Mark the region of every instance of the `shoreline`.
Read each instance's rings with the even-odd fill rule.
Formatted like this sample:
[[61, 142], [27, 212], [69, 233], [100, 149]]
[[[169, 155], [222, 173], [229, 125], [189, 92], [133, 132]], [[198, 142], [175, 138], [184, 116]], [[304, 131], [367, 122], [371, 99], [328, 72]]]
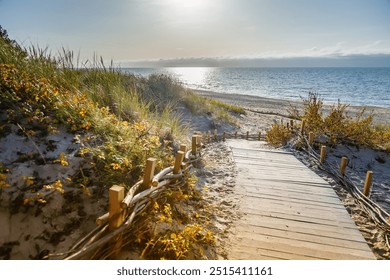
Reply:
[[[241, 94], [222, 93], [211, 91], [193, 89], [193, 91], [205, 97], [216, 99], [220, 100], [224, 102], [242, 107], [245, 109], [254, 110], [259, 113], [268, 114], [274, 114], [280, 117], [288, 117], [288, 109], [291, 105], [295, 106], [299, 109], [302, 109], [302, 101], [289, 100], [285, 99], [280, 99], [268, 97], [263, 97]], [[367, 112], [374, 112], [374, 124], [390, 124], [390, 108], [370, 106], [364, 106], [348, 105], [347, 112], [353, 116], [361, 112], [364, 107]], [[325, 113], [328, 113], [331, 107], [338, 103], [333, 103], [324, 102], [323, 107]]]

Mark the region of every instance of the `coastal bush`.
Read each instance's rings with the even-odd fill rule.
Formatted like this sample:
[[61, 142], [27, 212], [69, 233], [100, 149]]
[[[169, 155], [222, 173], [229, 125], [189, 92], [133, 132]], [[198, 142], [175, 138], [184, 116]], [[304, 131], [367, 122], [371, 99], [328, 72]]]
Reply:
[[284, 126], [280, 124], [274, 124], [266, 133], [266, 141], [270, 144], [274, 146], [286, 145], [289, 139], [291, 139], [292, 135], [293, 135], [291, 131], [287, 128]]
[[[374, 116], [373, 112], [367, 112], [366, 108], [362, 108], [360, 112], [353, 117], [350, 116], [348, 110], [349, 105], [338, 102], [337, 104], [330, 107], [328, 114], [324, 114], [324, 110], [323, 101], [318, 94], [309, 92], [308, 97], [302, 99], [302, 112], [295, 107], [289, 109], [290, 114], [293, 113], [295, 117], [305, 121], [304, 133], [314, 132], [315, 137], [326, 136], [329, 140], [329, 144], [345, 143], [389, 150], [390, 142], [390, 125], [374, 125]], [[278, 125], [274, 125], [270, 131], [270, 143], [276, 145], [280, 144], [284, 141], [275, 141], [274, 139], [281, 139], [285, 140], [285, 137], [292, 137], [292, 134], [283, 134], [282, 128]]]

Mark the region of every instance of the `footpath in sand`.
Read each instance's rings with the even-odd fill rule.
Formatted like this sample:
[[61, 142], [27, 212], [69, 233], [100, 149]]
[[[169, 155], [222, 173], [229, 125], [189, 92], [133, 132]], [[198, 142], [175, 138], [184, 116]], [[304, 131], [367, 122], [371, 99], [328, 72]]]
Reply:
[[231, 147], [238, 172], [236, 180], [237, 191], [241, 197], [240, 206], [243, 215], [232, 229], [233, 234], [227, 253], [228, 259], [368, 259], [376, 259], [360, 232], [331, 186], [288, 152], [266, 149], [261, 142], [254, 142], [242, 140], [228, 140], [227, 145]]

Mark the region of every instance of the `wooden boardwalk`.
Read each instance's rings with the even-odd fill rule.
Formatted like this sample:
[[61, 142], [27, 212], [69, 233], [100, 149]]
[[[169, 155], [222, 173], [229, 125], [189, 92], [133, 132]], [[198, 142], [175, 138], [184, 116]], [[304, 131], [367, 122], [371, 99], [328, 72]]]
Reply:
[[231, 247], [228, 251], [228, 259], [331, 259], [335, 260], [344, 259], [376, 259], [372, 252], [338, 197], [329, 184], [303, 164], [290, 153], [263, 149], [259, 148], [261, 142], [238, 140], [228, 140], [228, 144], [232, 149], [238, 170], [237, 183], [238, 192], [242, 196], [241, 209], [243, 216], [234, 228], [234, 236], [231, 241]]

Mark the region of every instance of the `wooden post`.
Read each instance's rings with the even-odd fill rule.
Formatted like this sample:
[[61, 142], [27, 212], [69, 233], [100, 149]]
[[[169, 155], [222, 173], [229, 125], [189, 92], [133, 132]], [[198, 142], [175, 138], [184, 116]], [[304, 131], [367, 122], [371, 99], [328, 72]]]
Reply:
[[237, 130], [235, 133], [235, 139], [237, 139]]
[[145, 171], [143, 179], [143, 185], [146, 189], [147, 188], [151, 185], [152, 180], [154, 176], [155, 167], [156, 163], [157, 160], [154, 158], [148, 158], [146, 164]]
[[223, 135], [222, 139], [224, 143], [226, 140], [226, 133], [224, 130]]
[[314, 133], [313, 132], [309, 132], [309, 140], [308, 138], [309, 142], [309, 145], [312, 145], [314, 141]]
[[292, 130], [294, 126], [294, 120], [290, 120], [290, 126]]
[[346, 169], [348, 162], [348, 158], [346, 157], [342, 157], [340, 165], [340, 172], [342, 176], [345, 176]]
[[246, 140], [250, 139], [249, 138], [249, 131], [247, 131], [246, 136]]
[[214, 131], [214, 140], [217, 141], [218, 137], [218, 131], [216, 128]]
[[305, 124], [305, 120], [303, 119], [301, 122], [301, 127], [300, 132], [303, 136], [304, 132]]
[[198, 136], [194, 135], [192, 137], [192, 155], [196, 155], [197, 151], [197, 137]]
[[320, 163], [323, 164], [325, 160], [326, 154], [326, 146], [324, 145], [321, 146], [320, 159]]
[[185, 153], [187, 152], [187, 146], [185, 144], [181, 144], [180, 146], [180, 150], [178, 151], [181, 151]]
[[124, 187], [119, 186], [117, 185], [113, 185], [109, 190], [109, 230], [113, 230], [117, 228], [123, 224], [124, 219], [122, 210], [121, 205], [121, 203], [124, 198]]
[[259, 131], [258, 136], [258, 141], [261, 141], [261, 131]]
[[200, 135], [196, 135], [197, 137], [197, 146], [200, 147], [201, 145], [202, 140], [202, 136]]
[[373, 172], [371, 171], [367, 171], [364, 187], [363, 194], [367, 197], [369, 196], [371, 188], [372, 182], [372, 178]]
[[183, 161], [185, 153], [182, 151], [178, 151], [176, 155], [174, 167], [173, 172], [173, 174], [179, 174], [181, 170], [181, 165]]

